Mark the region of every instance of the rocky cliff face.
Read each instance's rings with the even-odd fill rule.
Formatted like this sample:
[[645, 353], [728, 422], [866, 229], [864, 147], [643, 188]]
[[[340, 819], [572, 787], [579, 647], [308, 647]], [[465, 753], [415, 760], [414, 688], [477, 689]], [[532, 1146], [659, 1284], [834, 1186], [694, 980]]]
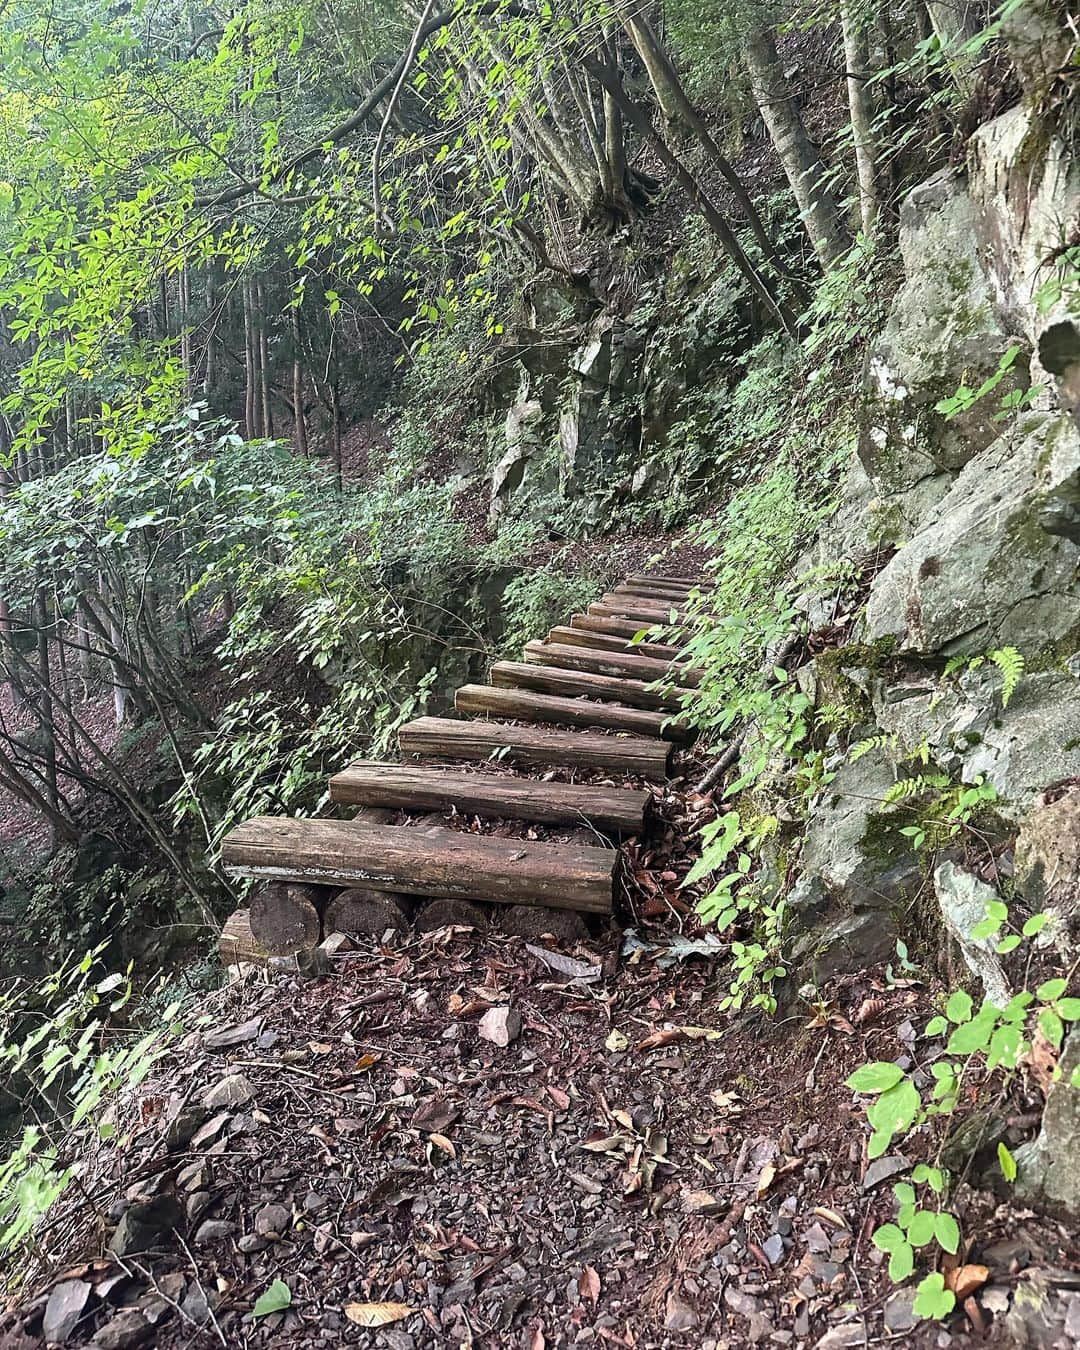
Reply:
[[[863, 424], [841, 514], [822, 536], [814, 562], [867, 553], [876, 546], [894, 550], [873, 581], [850, 647], [829, 653], [830, 674], [858, 685], [872, 751], [855, 763], [839, 763], [808, 824], [792, 906], [800, 933], [795, 949], [809, 978], [881, 958], [893, 942], [895, 921], [914, 907], [932, 902], [989, 997], [1005, 992], [998, 962], [969, 932], [985, 912], [960, 855], [929, 878], [889, 824], [883, 797], [893, 783], [926, 767], [959, 785], [988, 785], [999, 835], [992, 842], [1006, 887], [1055, 917], [1039, 940], [1078, 950], [1076, 840], [1080, 825], [1080, 430], [1072, 413], [1068, 380], [1047, 356], [1047, 335], [1077, 323], [1077, 297], [1056, 284], [1052, 260], [1080, 229], [1080, 162], [1021, 107], [982, 128], [972, 140], [964, 171], [942, 174], [912, 192], [903, 207], [901, 237], [906, 278], [882, 334], [867, 356]], [[1060, 1162], [1080, 1146], [1076, 1111], [1061, 1103], [1047, 1115], [1043, 1139], [1028, 1152], [1026, 1181], [1033, 1194], [1078, 1209], [1076, 1169]], [[985, 656], [1015, 648], [1026, 670], [1015, 691], [1003, 688], [1002, 670]], [[1014, 866], [1011, 840], [1018, 829], [1021, 840]], [[1075, 1031], [1065, 1059], [1080, 1054]]]

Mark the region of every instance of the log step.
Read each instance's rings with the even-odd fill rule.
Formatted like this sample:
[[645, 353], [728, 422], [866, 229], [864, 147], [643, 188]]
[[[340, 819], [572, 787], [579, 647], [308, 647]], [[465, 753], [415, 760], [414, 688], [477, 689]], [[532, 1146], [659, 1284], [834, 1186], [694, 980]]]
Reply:
[[629, 637], [558, 625], [550, 630], [546, 639], [549, 643], [577, 646], [650, 658], [670, 662], [677, 662], [680, 651], [678, 647], [648, 642], [632, 643]]
[[455, 710], [469, 715], [496, 716], [507, 719], [575, 726], [604, 728], [675, 741], [690, 741], [695, 733], [664, 712], [581, 698], [565, 697], [514, 687], [501, 687], [493, 685], [465, 685], [455, 695]]
[[648, 683], [627, 678], [620, 678], [552, 666], [537, 665], [526, 662], [499, 661], [491, 666], [491, 684], [503, 687], [525, 688], [544, 693], [572, 697], [583, 697], [624, 704], [633, 707], [678, 712], [682, 709], [681, 697], [651, 688]]
[[526, 644], [524, 651], [525, 661], [530, 664], [553, 666], [620, 678], [636, 679], [644, 683], [671, 680], [677, 676], [684, 686], [690, 688], [700, 683], [701, 672], [683, 667], [673, 667], [670, 661], [622, 653], [597, 651], [584, 647], [534, 641]]
[[403, 754], [454, 759], [496, 759], [524, 765], [598, 769], [620, 775], [633, 775], [655, 780], [666, 780], [672, 747], [668, 742], [644, 737], [613, 735], [531, 726], [516, 726], [500, 722], [466, 721], [424, 716], [399, 728], [399, 741]]
[[589, 605], [586, 612], [591, 616], [635, 621], [637, 625], [636, 631], [655, 626], [667, 629], [686, 626], [693, 619], [688, 613], [666, 605], [652, 605], [635, 597], [609, 595], [602, 600]]
[[222, 845], [222, 861], [231, 875], [344, 886], [360, 885], [395, 893], [516, 904], [524, 903], [607, 914], [612, 910], [617, 851], [480, 836], [438, 827], [422, 830], [357, 822], [258, 817], [236, 827]]
[[554, 782], [548, 783], [485, 772], [471, 772], [395, 763], [356, 762], [330, 779], [330, 799], [338, 803], [385, 806], [421, 811], [457, 809], [462, 814], [555, 823], [590, 824], [598, 829], [624, 835], [641, 834], [651, 797], [647, 791]]
[[688, 590], [696, 587], [706, 591], [714, 588], [715, 584], [711, 578], [696, 578], [692, 577], [659, 575], [652, 576], [641, 574], [636, 574], [626, 578], [626, 584], [658, 584]]
[[[574, 614], [571, 619], [571, 627], [575, 630], [580, 630], [619, 636], [628, 639], [649, 631], [653, 624], [632, 619], [613, 617], [600, 617], [590, 614]], [[665, 622], [662, 626], [668, 631], [680, 631]]]

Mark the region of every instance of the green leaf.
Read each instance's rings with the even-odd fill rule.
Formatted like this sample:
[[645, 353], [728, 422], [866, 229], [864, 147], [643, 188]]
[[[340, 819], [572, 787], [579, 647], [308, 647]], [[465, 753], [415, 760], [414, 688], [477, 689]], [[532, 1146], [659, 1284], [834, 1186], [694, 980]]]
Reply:
[[913, 1186], [907, 1182], [898, 1182], [893, 1187], [893, 1194], [897, 1201], [901, 1206], [906, 1205], [913, 1205], [916, 1198], [916, 1193]]
[[997, 1155], [1001, 1171], [1005, 1180], [1010, 1183], [1015, 1182], [1018, 1172], [1017, 1163], [1005, 1143], [1001, 1140], [997, 1147]]
[[283, 1310], [291, 1305], [292, 1299], [292, 1293], [288, 1285], [278, 1277], [256, 1301], [251, 1314], [255, 1317], [264, 1317]]
[[873, 1244], [882, 1252], [889, 1253], [896, 1251], [899, 1246], [906, 1242], [904, 1234], [900, 1228], [894, 1224], [888, 1223], [876, 1229], [872, 1237]]
[[1014, 934], [1007, 937], [998, 943], [996, 949], [997, 953], [1002, 955], [1010, 953], [1018, 947], [1022, 940], [1020, 936]]
[[919, 1209], [915, 1212], [909, 1225], [907, 1234], [908, 1240], [913, 1247], [919, 1248], [927, 1245], [934, 1238], [936, 1214], [932, 1211]]
[[973, 1003], [971, 996], [965, 990], [957, 990], [950, 997], [946, 1006], [945, 1013], [949, 1021], [955, 1024], [965, 1023], [969, 1021], [972, 1015]]
[[919, 1092], [909, 1079], [905, 1079], [881, 1095], [867, 1111], [867, 1117], [875, 1131], [895, 1134], [908, 1129], [914, 1122], [921, 1109], [922, 1104]]
[[866, 1095], [884, 1093], [899, 1083], [904, 1076], [903, 1070], [895, 1063], [887, 1062], [876, 1062], [859, 1067], [846, 1081], [846, 1085], [855, 1091]]
[[958, 1252], [960, 1241], [960, 1230], [955, 1216], [943, 1210], [935, 1216], [934, 1229], [934, 1234], [939, 1245], [947, 1252], [954, 1255]]
[[1070, 997], [1059, 999], [1055, 1005], [1055, 1010], [1064, 1021], [1080, 1021], [1080, 998]]
[[891, 1253], [888, 1269], [889, 1275], [895, 1284], [901, 1282], [910, 1276], [914, 1268], [914, 1251], [910, 1244], [905, 1241]]
[[939, 1271], [928, 1275], [920, 1282], [912, 1310], [920, 1317], [934, 1319], [944, 1319], [955, 1307], [955, 1295], [944, 1287], [944, 1277]]
[[940, 1035], [948, 1029], [949, 1024], [946, 1018], [941, 1016], [937, 1016], [929, 1021], [923, 1034], [931, 1037]]
[[916, 1183], [927, 1183], [934, 1192], [940, 1194], [944, 1187], [944, 1177], [941, 1169], [925, 1164], [918, 1164], [912, 1173], [913, 1179]]
[[971, 932], [972, 939], [979, 942], [996, 935], [1001, 926], [1000, 921], [988, 917], [975, 925]]
[[1051, 1008], [1045, 1008], [1039, 1013], [1038, 1024], [1043, 1034], [1054, 1048], [1060, 1049], [1064, 1035], [1064, 1028], [1061, 1018]]
[[987, 1048], [997, 1019], [997, 1011], [992, 1008], [982, 1010], [973, 1020], [955, 1029], [946, 1046], [947, 1051], [951, 1054], [968, 1055]]
[[1050, 916], [1044, 913], [1039, 913], [1028, 919], [1023, 926], [1022, 933], [1024, 937], [1031, 937], [1037, 935], [1046, 925], [1049, 921]]
[[1064, 993], [1067, 987], [1067, 981], [1062, 978], [1055, 978], [1044, 982], [1036, 990], [1036, 996], [1041, 1002], [1052, 1003]]

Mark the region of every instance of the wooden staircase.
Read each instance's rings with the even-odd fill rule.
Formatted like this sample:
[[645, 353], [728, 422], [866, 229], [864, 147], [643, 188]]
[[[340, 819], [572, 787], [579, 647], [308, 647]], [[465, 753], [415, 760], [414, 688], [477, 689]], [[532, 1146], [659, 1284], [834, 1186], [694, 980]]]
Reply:
[[[402, 763], [356, 761], [329, 781], [332, 801], [360, 809], [356, 821], [258, 817], [231, 831], [221, 851], [228, 874], [265, 881], [250, 908], [229, 919], [221, 950], [232, 959], [288, 954], [309, 945], [338, 890], [348, 888], [348, 899], [373, 897], [369, 908], [381, 925], [387, 913], [406, 913], [416, 897], [609, 914], [614, 908], [620, 853], [611, 843], [646, 830], [652, 797], [642, 784], [664, 782], [677, 747], [693, 734], [676, 716], [702, 675], [679, 660], [677, 646], [631, 639], [645, 628], [686, 624], [686, 598], [702, 585], [690, 578], [633, 576], [541, 641], [527, 643], [523, 661], [495, 661], [488, 685], [464, 685], [455, 696], [456, 717], [420, 717], [399, 728]], [[443, 822], [475, 818], [537, 825], [548, 834], [571, 831], [575, 838], [527, 839], [447, 827]], [[391, 824], [385, 818], [396, 812], [438, 813], [440, 824]], [[368, 911], [359, 903], [335, 907], [335, 913]]]

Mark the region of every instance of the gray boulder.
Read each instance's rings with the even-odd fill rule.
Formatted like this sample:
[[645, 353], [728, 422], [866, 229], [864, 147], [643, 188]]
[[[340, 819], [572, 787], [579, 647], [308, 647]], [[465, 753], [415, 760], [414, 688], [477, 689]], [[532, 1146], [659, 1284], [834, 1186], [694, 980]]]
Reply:
[[1000, 645], [1016, 645], [1028, 655], [1067, 643], [1078, 633], [1077, 600], [1080, 595], [1080, 547], [1074, 538], [1073, 513], [1080, 489], [1080, 433], [1067, 415], [1031, 414], [969, 463], [917, 532], [875, 579], [867, 604], [864, 635], [870, 640], [893, 637], [901, 650], [920, 653], [979, 653]]
[[1060, 931], [1076, 935], [1080, 930], [1080, 785], [1073, 784], [1041, 797], [1022, 824], [1015, 848], [1015, 880], [1017, 888], [1034, 910], [1048, 912], [1056, 919]]
[[959, 945], [964, 961], [983, 986], [985, 997], [999, 1008], [1005, 1008], [1013, 995], [995, 948], [995, 939], [974, 937], [973, 931], [987, 916], [988, 903], [999, 899], [997, 892], [972, 874], [957, 866], [951, 861], [945, 861], [936, 870], [934, 876], [935, 891], [943, 921]]

